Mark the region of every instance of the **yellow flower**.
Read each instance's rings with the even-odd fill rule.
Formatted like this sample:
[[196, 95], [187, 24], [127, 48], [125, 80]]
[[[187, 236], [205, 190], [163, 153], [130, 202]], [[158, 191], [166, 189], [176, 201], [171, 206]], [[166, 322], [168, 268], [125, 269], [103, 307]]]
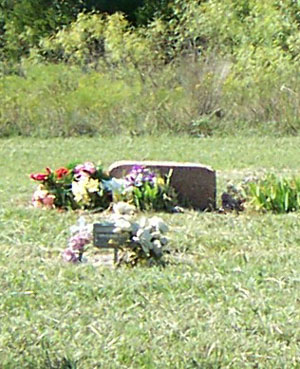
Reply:
[[157, 180], [157, 185], [159, 186], [163, 186], [165, 183], [164, 179], [162, 177], [158, 177]]
[[87, 204], [91, 201], [90, 200], [86, 187], [86, 179], [88, 179], [89, 178], [85, 178], [77, 182], [75, 180], [72, 184], [72, 191], [74, 195], [75, 201], [79, 203]]
[[85, 184], [86, 190], [91, 193], [92, 192], [97, 192], [99, 189], [99, 181], [97, 179], [87, 178], [87, 180]]
[[72, 184], [72, 190], [76, 202], [84, 204], [88, 204], [91, 200], [89, 196], [89, 193], [97, 192], [99, 189], [99, 182], [97, 179], [93, 179], [88, 177], [82, 177], [82, 179], [77, 182], [75, 180]]

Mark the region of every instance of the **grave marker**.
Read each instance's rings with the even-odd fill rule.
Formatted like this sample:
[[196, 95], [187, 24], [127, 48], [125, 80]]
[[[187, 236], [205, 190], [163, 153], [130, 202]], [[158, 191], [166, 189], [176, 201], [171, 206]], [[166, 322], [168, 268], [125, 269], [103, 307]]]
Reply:
[[125, 242], [128, 238], [126, 236], [118, 233], [114, 233], [113, 230], [115, 226], [114, 223], [106, 222], [96, 223], [93, 226], [93, 242], [96, 247], [103, 249], [114, 249], [114, 263], [117, 263], [118, 259], [118, 246]]
[[163, 176], [168, 174], [171, 169], [173, 171], [170, 183], [173, 188], [177, 191], [179, 204], [183, 206], [187, 203], [195, 209], [203, 210], [210, 209], [215, 209], [216, 205], [216, 172], [210, 167], [194, 163], [154, 161], [124, 161], [126, 160], [113, 163], [109, 168], [109, 174], [114, 177], [121, 178], [129, 172], [134, 165], [142, 165], [160, 173]]

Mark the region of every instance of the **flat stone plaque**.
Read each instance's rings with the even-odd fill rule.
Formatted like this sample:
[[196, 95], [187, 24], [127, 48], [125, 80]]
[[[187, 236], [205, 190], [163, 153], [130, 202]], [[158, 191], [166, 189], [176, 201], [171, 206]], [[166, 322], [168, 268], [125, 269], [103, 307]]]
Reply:
[[159, 173], [163, 176], [168, 174], [171, 169], [173, 171], [170, 182], [171, 186], [176, 190], [178, 197], [179, 205], [184, 206], [190, 206], [195, 209], [203, 210], [210, 209], [215, 209], [216, 205], [216, 172], [210, 167], [195, 163], [154, 161], [124, 161], [126, 160], [113, 163], [109, 168], [109, 174], [114, 177], [120, 178], [129, 173], [131, 169], [134, 165], [142, 165]]
[[114, 224], [105, 222], [106, 223], [95, 223], [93, 226], [93, 242], [96, 247], [103, 249], [114, 249], [114, 263], [117, 263], [118, 259], [118, 245], [120, 245], [126, 241], [128, 238], [124, 235], [113, 232]]
[[[93, 226], [93, 236], [94, 244], [96, 247], [103, 248], [111, 248], [115, 249], [119, 243], [120, 244], [126, 241], [126, 236], [117, 233], [113, 233], [114, 226], [113, 223], [95, 223]], [[108, 242], [111, 241], [111, 240], [116, 242]]]

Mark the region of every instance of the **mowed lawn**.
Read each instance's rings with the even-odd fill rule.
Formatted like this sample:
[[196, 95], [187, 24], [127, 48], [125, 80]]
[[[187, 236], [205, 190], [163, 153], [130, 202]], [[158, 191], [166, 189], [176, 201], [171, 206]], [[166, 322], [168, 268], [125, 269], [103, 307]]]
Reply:
[[[101, 161], [106, 169], [114, 161], [124, 159], [147, 159], [197, 162], [211, 166], [217, 170], [218, 197], [229, 181], [237, 183], [245, 176], [257, 173], [271, 172], [287, 175], [300, 175], [300, 137], [258, 137], [194, 138], [167, 135], [158, 137], [73, 138], [44, 140], [29, 138], [0, 139], [1, 171], [0, 192], [0, 368], [102, 369], [141, 368], [169, 369], [262, 368], [300, 368], [300, 213], [291, 213], [286, 215], [260, 214], [248, 211], [238, 215], [187, 211], [183, 214], [159, 214], [170, 226], [170, 263], [164, 268], [156, 268], [114, 269], [96, 264], [68, 265], [61, 261], [60, 253], [66, 246], [70, 226], [76, 222], [79, 213], [37, 210], [31, 207], [30, 199], [36, 184], [29, 180], [29, 173], [41, 171], [46, 165], [54, 168], [76, 160]], [[94, 260], [97, 250], [91, 248], [88, 253], [89, 260]]]

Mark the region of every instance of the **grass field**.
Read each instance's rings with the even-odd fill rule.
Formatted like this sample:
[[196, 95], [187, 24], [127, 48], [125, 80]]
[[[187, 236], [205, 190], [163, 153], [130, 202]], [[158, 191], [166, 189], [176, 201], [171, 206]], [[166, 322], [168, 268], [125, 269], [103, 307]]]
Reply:
[[[300, 368], [300, 253], [299, 212], [284, 215], [245, 213], [238, 216], [234, 214], [200, 213], [191, 210], [183, 214], [160, 214], [170, 226], [170, 264], [165, 268], [112, 269], [91, 264], [67, 265], [61, 261], [60, 252], [65, 248], [68, 235], [68, 229], [76, 220], [79, 214], [38, 210], [30, 207], [30, 197], [36, 185], [29, 180], [29, 173], [42, 170], [45, 166], [56, 167], [74, 160], [102, 161], [105, 168], [115, 160], [128, 159], [148, 159], [198, 162], [212, 166], [217, 172], [219, 196], [229, 179], [236, 183], [248, 174], [267, 172], [299, 174], [300, 164], [300, 137], [236, 137], [197, 139], [185, 137], [160, 136], [156, 137], [77, 138], [41, 140], [26, 138], [0, 139], [1, 169], [0, 196], [0, 368], [84, 369], [155, 368], [201, 369], [230, 368], [291, 369]], [[96, 250], [90, 250], [87, 256], [94, 257]]]

